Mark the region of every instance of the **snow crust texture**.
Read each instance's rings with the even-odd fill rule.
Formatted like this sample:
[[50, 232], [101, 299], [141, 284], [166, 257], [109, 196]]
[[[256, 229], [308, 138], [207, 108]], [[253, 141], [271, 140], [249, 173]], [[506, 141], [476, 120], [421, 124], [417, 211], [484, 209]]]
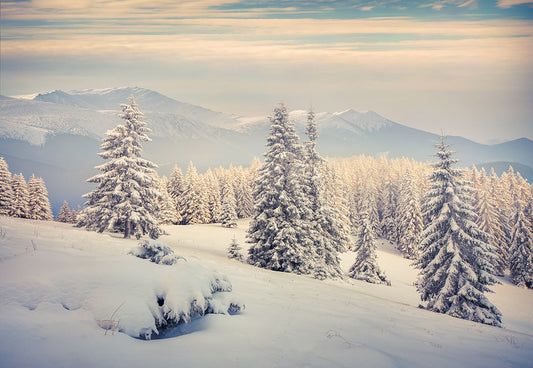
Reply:
[[[84, 250], [83, 240], [74, 243], [72, 248], [49, 248], [46, 240], [39, 237], [32, 240], [33, 247], [27, 249], [18, 243], [11, 243], [9, 249], [3, 249], [3, 263], [0, 272], [0, 307], [19, 305], [33, 311], [50, 304], [62, 306], [67, 311], [84, 310], [94, 317], [93, 324], [108, 329], [112, 328], [105, 324], [113, 321], [117, 330], [133, 337], [148, 339], [166, 329], [210, 313], [236, 313], [245, 307], [231, 296], [232, 286], [227, 277], [175, 255], [171, 249], [160, 241], [144, 241], [130, 253], [152, 259], [152, 262], [126, 254], [109, 254], [114, 250], [96, 251], [92, 246]], [[111, 241], [110, 236], [99, 235]], [[117, 247], [112, 240], [110, 248]], [[23, 264], [24, 270], [18, 269]], [[121, 253], [128, 250], [120, 249]]]
[[[249, 220], [238, 220], [238, 227], [229, 229], [216, 224], [181, 226], [165, 226], [162, 241], [188, 260], [172, 266], [160, 265], [127, 254], [139, 241], [74, 228], [69, 224], [0, 217], [0, 226], [5, 232], [0, 241], [0, 367], [30, 367], [49, 368], [66, 367], [89, 368], [183, 367], [208, 368], [216, 367], [257, 368], [403, 367], [416, 368], [482, 367], [486, 368], [529, 367], [533, 359], [533, 292], [514, 286], [508, 278], [502, 279], [502, 285], [494, 285], [491, 299], [502, 311], [505, 328], [497, 328], [417, 308], [420, 300], [413, 283], [418, 273], [391, 243], [376, 239], [378, 263], [391, 281], [390, 287], [350, 279], [318, 281], [311, 277], [267, 270], [227, 258], [227, 248], [234, 236], [239, 244], [244, 245]], [[217, 292], [209, 302], [215, 309], [219, 300], [222, 310], [242, 297], [246, 302], [246, 310], [236, 315], [210, 314], [153, 335], [151, 341], [133, 338], [124, 333], [104, 331], [95, 320], [120, 320], [121, 327], [132, 317], [146, 316], [146, 324], [136, 323], [138, 331], [155, 322], [152, 312], [160, 308], [157, 297], [166, 295], [164, 304], [171, 303], [170, 291], [194, 297], [179, 285], [170, 286], [179, 273], [199, 269], [213, 276], [212, 268], [229, 277], [233, 287], [233, 292]], [[352, 251], [340, 255], [343, 271], [347, 272], [356, 255]], [[200, 283], [209, 296], [210, 283], [204, 280]], [[183, 284], [194, 287], [194, 281], [190, 279]], [[155, 339], [163, 334], [167, 339]]]

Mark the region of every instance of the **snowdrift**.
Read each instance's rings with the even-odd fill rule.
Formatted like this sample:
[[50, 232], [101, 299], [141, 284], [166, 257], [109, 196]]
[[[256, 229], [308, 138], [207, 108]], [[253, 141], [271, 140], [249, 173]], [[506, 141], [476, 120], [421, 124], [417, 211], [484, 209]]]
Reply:
[[[19, 305], [31, 310], [37, 310], [41, 304], [58, 304], [68, 311], [81, 309], [90, 312], [94, 318], [94, 323], [105, 329], [121, 331], [133, 337], [148, 339], [162, 330], [210, 313], [237, 313], [245, 306], [232, 296], [232, 286], [227, 277], [177, 256], [168, 247], [162, 261], [170, 264], [159, 264], [127, 254], [109, 255], [71, 248], [48, 249], [38, 246], [44, 242], [38, 238], [32, 241], [35, 247], [26, 248], [23, 244], [12, 243], [12, 253], [2, 264], [0, 271], [0, 305]], [[132, 252], [139, 256], [147, 248], [138, 247]], [[161, 249], [162, 242], [155, 242]]]

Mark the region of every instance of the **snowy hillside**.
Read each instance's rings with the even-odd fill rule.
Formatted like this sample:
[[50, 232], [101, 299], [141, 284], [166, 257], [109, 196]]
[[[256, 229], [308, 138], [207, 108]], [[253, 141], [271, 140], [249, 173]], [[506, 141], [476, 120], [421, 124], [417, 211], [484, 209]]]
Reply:
[[[3, 337], [0, 347], [0, 367], [40, 366], [115, 367], [177, 366], [184, 367], [336, 367], [528, 367], [533, 359], [533, 292], [510, 285], [505, 279], [488, 297], [503, 312], [503, 329], [457, 319], [417, 308], [419, 300], [413, 285], [417, 273], [390, 245], [381, 243], [378, 252], [378, 261], [393, 283], [390, 287], [351, 280], [321, 281], [302, 276], [259, 269], [227, 258], [226, 249], [234, 236], [243, 247], [247, 221], [240, 221], [238, 229], [229, 229], [216, 225], [166, 226], [169, 235], [160, 238], [191, 263], [225, 274], [232, 283], [234, 296], [247, 305], [246, 309], [238, 315], [210, 314], [165, 333], [166, 339], [147, 341], [135, 339], [124, 333], [107, 333], [98, 326], [97, 319], [110, 316], [123, 300], [105, 293], [129, 282], [140, 283], [121, 291], [130, 297], [119, 311], [132, 311], [136, 299], [158, 274], [163, 277], [160, 287], [169, 286], [164, 275], [145, 267], [147, 262], [125, 254], [138, 242], [72, 228], [68, 225], [0, 217], [0, 332]], [[345, 270], [353, 261], [354, 254], [350, 252], [342, 256]], [[155, 290], [148, 302], [155, 303], [161, 290]], [[108, 306], [107, 311], [98, 313], [98, 307]], [[132, 323], [123, 313], [121, 321]], [[89, 296], [82, 291], [94, 290]]]

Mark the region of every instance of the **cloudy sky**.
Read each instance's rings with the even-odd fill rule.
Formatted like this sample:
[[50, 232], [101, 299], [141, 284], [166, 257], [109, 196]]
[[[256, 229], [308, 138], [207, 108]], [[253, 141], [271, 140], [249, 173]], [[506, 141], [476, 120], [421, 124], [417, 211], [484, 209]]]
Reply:
[[533, 0], [342, 0], [277, 1], [197, 0], [1, 0], [1, 68], [0, 95], [14, 95], [53, 90], [138, 86], [153, 89], [178, 100], [208, 107], [215, 110], [243, 115], [266, 115], [282, 99], [292, 109], [307, 109], [312, 105], [316, 111], [373, 110], [394, 121], [433, 132], [464, 136], [484, 143], [521, 137], [533, 138]]

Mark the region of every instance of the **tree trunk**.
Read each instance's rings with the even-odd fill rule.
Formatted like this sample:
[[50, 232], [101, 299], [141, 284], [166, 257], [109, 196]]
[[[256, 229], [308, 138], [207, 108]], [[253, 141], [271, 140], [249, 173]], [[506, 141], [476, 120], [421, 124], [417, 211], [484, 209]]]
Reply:
[[131, 229], [131, 225], [130, 220], [127, 220], [125, 224], [124, 238], [128, 238], [130, 237]]

